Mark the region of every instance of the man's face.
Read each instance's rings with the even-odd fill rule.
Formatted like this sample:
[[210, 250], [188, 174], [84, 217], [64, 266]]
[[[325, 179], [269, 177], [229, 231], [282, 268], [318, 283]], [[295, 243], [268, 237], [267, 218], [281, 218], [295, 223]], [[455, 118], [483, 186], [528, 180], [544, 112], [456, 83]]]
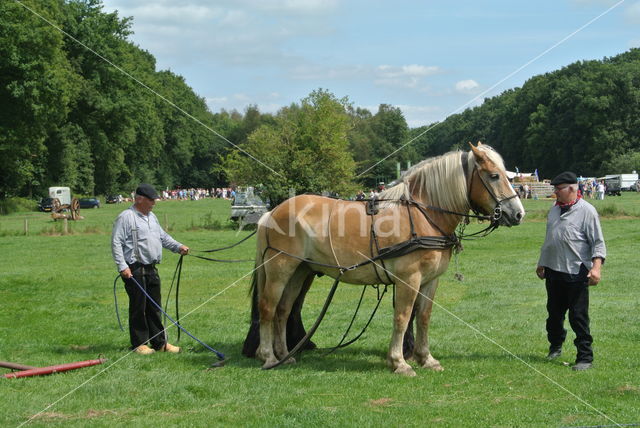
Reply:
[[140, 195], [136, 195], [136, 199], [135, 204], [136, 209], [143, 214], [146, 215], [152, 210], [155, 204], [155, 200]]
[[577, 185], [565, 184], [554, 186], [554, 192], [556, 196], [558, 202], [565, 203], [569, 203], [575, 200], [577, 196], [577, 190], [574, 189], [574, 187], [577, 188]]

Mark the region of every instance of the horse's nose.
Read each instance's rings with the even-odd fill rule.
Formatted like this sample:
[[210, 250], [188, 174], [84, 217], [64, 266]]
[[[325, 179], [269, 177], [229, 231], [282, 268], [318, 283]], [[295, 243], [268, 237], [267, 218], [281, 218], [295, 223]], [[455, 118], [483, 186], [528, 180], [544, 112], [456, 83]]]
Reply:
[[522, 220], [524, 216], [524, 212], [520, 211], [518, 211], [515, 217], [518, 223], [520, 223]]

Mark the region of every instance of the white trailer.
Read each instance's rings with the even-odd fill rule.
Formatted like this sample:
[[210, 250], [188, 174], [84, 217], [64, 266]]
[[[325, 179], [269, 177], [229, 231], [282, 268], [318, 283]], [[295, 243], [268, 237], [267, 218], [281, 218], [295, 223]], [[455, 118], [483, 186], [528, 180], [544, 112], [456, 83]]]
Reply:
[[632, 190], [632, 186], [638, 181], [638, 177], [639, 177], [637, 173], [634, 173], [630, 174], [620, 174], [621, 190], [626, 191]]
[[61, 205], [71, 205], [71, 192], [69, 187], [49, 187], [49, 197], [58, 199]]

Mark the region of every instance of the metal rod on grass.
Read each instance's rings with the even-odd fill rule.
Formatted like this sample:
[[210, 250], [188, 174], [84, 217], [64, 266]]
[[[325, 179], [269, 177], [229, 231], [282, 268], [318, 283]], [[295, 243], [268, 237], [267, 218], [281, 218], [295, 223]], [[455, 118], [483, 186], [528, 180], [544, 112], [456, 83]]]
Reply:
[[37, 367], [25, 365], [20, 364], [2, 361], [0, 361], [0, 367], [9, 368], [9, 369], [18, 370], [27, 370], [34, 369]]

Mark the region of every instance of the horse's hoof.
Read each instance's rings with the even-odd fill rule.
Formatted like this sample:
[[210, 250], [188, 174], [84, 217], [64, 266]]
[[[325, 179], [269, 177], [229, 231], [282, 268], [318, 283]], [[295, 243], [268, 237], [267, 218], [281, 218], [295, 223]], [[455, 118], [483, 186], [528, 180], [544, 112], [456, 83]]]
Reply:
[[430, 355], [428, 357], [424, 359], [419, 358], [415, 358], [420, 362], [420, 366], [423, 368], [429, 369], [431, 370], [440, 372], [444, 370], [444, 369], [439, 362], [439, 361], [434, 358]]
[[394, 370], [394, 374], [397, 374], [409, 377], [414, 377], [416, 376], [416, 372], [409, 366], [404, 366], [406, 367], [398, 367], [398, 368]]
[[274, 367], [278, 362], [279, 361], [275, 359], [266, 360], [262, 367], [263, 370], [268, 370]]
[[441, 372], [444, 371], [444, 368], [439, 364], [435, 365], [424, 365], [423, 368], [426, 368], [437, 372]]

